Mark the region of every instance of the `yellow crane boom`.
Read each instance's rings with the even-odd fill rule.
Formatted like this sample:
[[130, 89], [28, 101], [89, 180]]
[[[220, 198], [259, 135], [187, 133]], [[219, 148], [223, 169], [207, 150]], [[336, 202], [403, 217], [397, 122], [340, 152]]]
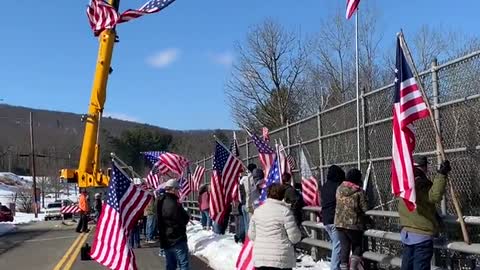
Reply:
[[[116, 33], [115, 29], [106, 29], [99, 34], [99, 48], [93, 84], [88, 112], [85, 118], [85, 129], [79, 163], [77, 169], [60, 169], [60, 178], [66, 180], [71, 183], [77, 183], [79, 187], [83, 188], [88, 187], [103, 187], [108, 185], [109, 179], [108, 172], [105, 172], [100, 169], [100, 146], [99, 142], [100, 124], [106, 98], [106, 90], [108, 78], [111, 68], [110, 68], [114, 44], [116, 40]], [[119, 2], [120, 0], [109, 0], [109, 2], [118, 12]]]

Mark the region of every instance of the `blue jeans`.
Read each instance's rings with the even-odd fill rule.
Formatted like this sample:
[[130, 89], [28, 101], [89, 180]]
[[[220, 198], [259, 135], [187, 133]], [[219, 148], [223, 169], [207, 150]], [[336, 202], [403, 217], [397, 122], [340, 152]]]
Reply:
[[168, 248], [164, 250], [166, 259], [166, 270], [176, 270], [178, 265], [180, 270], [190, 270], [189, 253], [187, 241], [182, 241], [177, 243], [172, 247]]
[[245, 235], [248, 235], [248, 230], [249, 226], [250, 218], [246, 205], [242, 205], [241, 207], [242, 213], [243, 222], [245, 231]]
[[427, 241], [412, 245], [403, 245], [403, 249], [401, 270], [427, 270], [431, 269], [431, 262], [433, 254], [433, 240], [427, 240]]
[[146, 240], [148, 241], [153, 240], [154, 236], [155, 228], [155, 216], [153, 215], [149, 215], [148, 217], [147, 215], [146, 233]]
[[213, 231], [214, 233], [219, 234], [221, 233], [221, 227], [217, 222], [213, 221], [212, 220], [213, 225], [212, 223]]
[[338, 232], [334, 224], [330, 224], [325, 226], [328, 234], [332, 242], [332, 246], [331, 261], [330, 266], [331, 264], [331, 270], [339, 270], [340, 268], [340, 255], [341, 249], [340, 240], [338, 234]]
[[211, 220], [209, 216], [209, 211], [207, 210], [203, 211], [201, 211], [201, 221], [202, 227], [210, 227], [211, 225]]
[[131, 248], [139, 248], [140, 246], [140, 230], [139, 225], [135, 225], [132, 230], [131, 235], [130, 233], [129, 243]]

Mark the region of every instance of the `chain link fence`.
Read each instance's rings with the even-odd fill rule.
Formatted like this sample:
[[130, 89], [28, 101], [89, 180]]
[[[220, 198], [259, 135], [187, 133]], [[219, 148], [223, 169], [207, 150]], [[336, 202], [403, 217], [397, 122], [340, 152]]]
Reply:
[[[463, 57], [441, 64], [433, 62], [431, 69], [420, 73], [420, 77], [433, 110], [435, 118], [440, 128], [447, 157], [451, 162], [453, 169], [449, 177], [449, 182], [457, 193], [464, 215], [480, 216], [480, 79], [480, 50]], [[347, 169], [357, 167], [357, 143], [356, 100], [351, 100], [271, 132], [271, 141], [281, 141], [298, 163], [297, 153], [300, 146], [304, 146], [307, 151], [312, 169], [321, 183], [325, 181], [326, 171], [333, 163]], [[391, 193], [390, 175], [392, 144], [392, 105], [394, 85], [390, 84], [379, 89], [362, 92], [360, 103], [360, 160], [362, 172], [365, 173], [370, 162], [372, 166], [369, 183], [369, 187], [372, 191], [369, 197], [371, 206], [379, 210], [396, 211], [398, 206]], [[431, 120], [427, 118], [416, 122], [416, 145], [415, 154], [427, 155], [431, 164], [430, 172], [434, 174], [437, 163], [437, 146]], [[241, 158], [246, 163], [254, 162], [259, 165], [257, 149], [252, 141], [247, 141], [239, 145]], [[379, 218], [376, 224], [381, 230], [399, 231], [398, 220], [393, 219]], [[397, 243], [375, 243], [376, 248], [385, 253], [397, 253], [401, 251], [401, 246]], [[451, 195], [448, 191], [442, 204], [441, 214], [456, 215], [455, 210], [451, 199]], [[196, 163], [206, 168], [205, 182], [209, 182], [212, 165], [212, 156]], [[480, 235], [479, 229], [470, 227], [471, 239], [478, 243]], [[450, 240], [461, 240], [458, 226], [456, 230], [447, 235]], [[296, 181], [301, 181], [298, 170], [294, 177]]]

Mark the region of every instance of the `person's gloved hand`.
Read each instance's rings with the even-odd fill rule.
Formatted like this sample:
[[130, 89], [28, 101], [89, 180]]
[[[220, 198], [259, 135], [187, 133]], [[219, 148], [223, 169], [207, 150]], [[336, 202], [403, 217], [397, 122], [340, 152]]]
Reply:
[[446, 176], [451, 170], [450, 162], [447, 160], [446, 160], [442, 162], [439, 167], [438, 172], [441, 174]]

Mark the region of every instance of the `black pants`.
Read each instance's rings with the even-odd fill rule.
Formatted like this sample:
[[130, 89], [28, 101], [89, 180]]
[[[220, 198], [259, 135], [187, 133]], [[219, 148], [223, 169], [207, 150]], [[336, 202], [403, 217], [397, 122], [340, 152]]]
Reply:
[[433, 254], [434, 249], [433, 248], [433, 241], [429, 240], [418, 244], [412, 245], [403, 245], [403, 249], [401, 270], [427, 270], [431, 268], [431, 261]]
[[254, 269], [259, 270], [292, 270], [292, 268], [282, 268], [266, 267], [258, 267]]
[[86, 232], [88, 229], [88, 218], [86, 213], [80, 213], [80, 216], [78, 224], [76, 230], [78, 232]]
[[339, 238], [341, 247], [340, 260], [340, 264], [349, 264], [350, 251], [352, 251], [352, 255], [360, 257], [362, 256], [362, 241], [363, 231], [352, 230], [337, 228]]

